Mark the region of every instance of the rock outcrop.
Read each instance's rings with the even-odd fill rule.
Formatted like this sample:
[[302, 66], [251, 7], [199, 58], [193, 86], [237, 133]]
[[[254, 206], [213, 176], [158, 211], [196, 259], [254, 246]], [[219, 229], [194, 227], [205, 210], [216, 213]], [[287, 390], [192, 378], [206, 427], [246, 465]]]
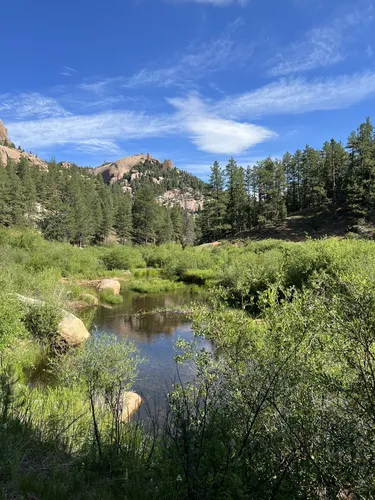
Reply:
[[120, 294], [121, 286], [119, 281], [110, 279], [102, 279], [97, 286], [97, 290], [100, 292], [106, 290], [112, 290], [115, 296]]
[[9, 143], [9, 145], [11, 141], [10, 141], [8, 136], [8, 132], [2, 121], [0, 119], [0, 144]]
[[22, 157], [27, 159], [28, 163], [42, 169], [48, 169], [48, 164], [36, 156], [30, 153], [27, 153], [19, 149], [14, 148], [14, 145], [12, 145], [12, 141], [9, 139], [8, 132], [2, 121], [0, 119], [0, 167], [6, 167], [8, 161], [13, 161], [16, 163], [18, 163]]
[[126, 157], [111, 163], [106, 164], [96, 168], [93, 170], [95, 175], [102, 175], [105, 182], [111, 184], [122, 181], [125, 173], [129, 173], [135, 166], [139, 164], [143, 164], [147, 162], [155, 164], [159, 164], [164, 170], [168, 169], [173, 168], [173, 164], [170, 160], [166, 160], [163, 164], [158, 160], [150, 156], [149, 152], [147, 155], [142, 154], [138, 154], [131, 156]]
[[204, 196], [198, 193], [194, 193], [192, 189], [184, 191], [179, 188], [168, 190], [162, 195], [157, 198], [157, 200], [161, 205], [170, 207], [175, 206], [180, 206], [184, 210], [194, 213], [203, 208], [204, 202]]
[[174, 166], [173, 162], [170, 160], [165, 160], [162, 165], [162, 169], [165, 170], [172, 170], [170, 169], [174, 168]]
[[62, 168], [67, 169], [71, 168], [73, 164], [70, 162], [64, 161], [60, 163], [59, 162], [59, 166]]
[[46, 170], [48, 169], [48, 164], [44, 161], [32, 154], [21, 151], [18, 149], [12, 148], [5, 146], [0, 145], [0, 166], [6, 167], [8, 160], [15, 161], [13, 162], [18, 163], [22, 157], [26, 158], [29, 164], [30, 165], [35, 166], [41, 169]]

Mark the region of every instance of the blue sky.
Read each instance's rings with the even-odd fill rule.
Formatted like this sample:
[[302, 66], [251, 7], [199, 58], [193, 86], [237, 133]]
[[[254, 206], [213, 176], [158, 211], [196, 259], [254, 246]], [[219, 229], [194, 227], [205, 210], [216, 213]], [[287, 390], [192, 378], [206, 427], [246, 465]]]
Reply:
[[0, 117], [8, 128], [11, 140], [47, 159], [69, 160], [81, 165], [96, 166], [103, 162], [140, 152], [148, 152], [162, 160], [170, 157], [179, 168], [184, 168], [204, 178], [215, 159], [224, 164], [232, 155], [244, 166], [268, 155], [276, 156], [309, 145], [317, 147], [332, 137], [345, 141], [351, 130], [368, 116], [375, 115], [375, 0], [236, 0], [70, 0], [52, 2], [48, 0], [13, 0], [1, 6], [2, 46], [0, 89]]

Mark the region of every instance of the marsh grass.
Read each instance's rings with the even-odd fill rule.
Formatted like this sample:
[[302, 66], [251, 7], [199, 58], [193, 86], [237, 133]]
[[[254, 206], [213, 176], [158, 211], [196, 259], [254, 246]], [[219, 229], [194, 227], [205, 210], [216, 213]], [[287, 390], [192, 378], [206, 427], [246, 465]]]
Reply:
[[99, 295], [100, 300], [102, 301], [113, 305], [120, 304], [123, 302], [123, 297], [120, 295], [115, 295], [113, 291], [108, 289], [100, 292]]
[[127, 289], [138, 292], [143, 293], [154, 293], [170, 291], [179, 289], [184, 287], [184, 283], [164, 279], [156, 278], [150, 278], [152, 279], [133, 280], [129, 281], [126, 285]]

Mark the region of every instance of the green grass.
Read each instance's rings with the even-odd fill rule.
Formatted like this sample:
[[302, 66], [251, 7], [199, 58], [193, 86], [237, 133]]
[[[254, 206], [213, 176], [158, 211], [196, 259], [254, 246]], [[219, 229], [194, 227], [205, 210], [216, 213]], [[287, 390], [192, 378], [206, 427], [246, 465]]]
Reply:
[[187, 269], [183, 274], [181, 279], [185, 282], [194, 284], [203, 285], [208, 281], [214, 279], [217, 274], [217, 270], [213, 269]]
[[102, 301], [113, 305], [120, 304], [123, 302], [123, 297], [120, 295], [115, 295], [113, 291], [111, 290], [103, 290], [99, 295], [100, 300]]
[[128, 289], [142, 293], [153, 293], [169, 291], [175, 290], [184, 287], [183, 283], [158, 278], [154, 278], [149, 280], [133, 280], [128, 283], [127, 286]]

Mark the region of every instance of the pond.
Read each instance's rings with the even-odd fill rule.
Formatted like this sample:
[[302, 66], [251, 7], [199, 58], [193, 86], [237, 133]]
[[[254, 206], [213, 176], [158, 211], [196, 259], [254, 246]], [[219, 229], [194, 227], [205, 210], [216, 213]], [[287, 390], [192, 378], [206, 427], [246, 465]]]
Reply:
[[[109, 307], [99, 306], [94, 317], [91, 332], [94, 336], [105, 332], [113, 334], [121, 339], [134, 342], [137, 346], [141, 356], [144, 360], [140, 366], [138, 380], [133, 389], [145, 399], [140, 412], [141, 418], [145, 418], [150, 407], [153, 413], [155, 410], [163, 412], [166, 407], [166, 395], [177, 381], [177, 368], [174, 358], [176, 353], [174, 343], [180, 337], [186, 340], [193, 340], [194, 336], [189, 322], [185, 314], [160, 312], [163, 308], [177, 309], [198, 300], [204, 300], [204, 293], [196, 293], [196, 289], [187, 287], [169, 292], [144, 294], [128, 291], [123, 292], [123, 304]], [[194, 370], [192, 366], [186, 365], [178, 365], [178, 374], [181, 381], [185, 382], [194, 378]], [[207, 349], [211, 348], [208, 341], [202, 340], [199, 344]], [[152, 312], [157, 308], [159, 312]], [[149, 314], [139, 314], [145, 312]]]

